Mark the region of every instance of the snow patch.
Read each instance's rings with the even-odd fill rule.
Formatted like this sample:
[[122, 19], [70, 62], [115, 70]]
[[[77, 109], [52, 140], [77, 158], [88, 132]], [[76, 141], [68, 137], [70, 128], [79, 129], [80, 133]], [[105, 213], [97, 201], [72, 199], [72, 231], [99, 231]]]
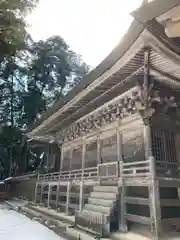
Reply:
[[15, 211], [9, 210], [5, 207], [3, 208], [1, 205], [0, 210], [0, 239], [3, 240], [65, 240], [64, 238], [60, 237], [50, 230], [41, 224], [35, 221], [30, 220], [30, 219], [23, 215]]

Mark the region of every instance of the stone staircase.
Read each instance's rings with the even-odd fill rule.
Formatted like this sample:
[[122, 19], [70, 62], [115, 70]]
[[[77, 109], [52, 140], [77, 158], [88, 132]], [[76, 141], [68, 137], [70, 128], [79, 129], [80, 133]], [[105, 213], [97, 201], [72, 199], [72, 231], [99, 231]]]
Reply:
[[100, 186], [94, 186], [93, 190], [91, 193], [89, 199], [88, 197], [88, 202], [84, 207], [82, 211], [76, 213], [75, 222], [76, 226], [96, 235], [101, 236], [108, 236], [113, 228], [117, 228], [118, 226], [118, 214], [117, 209], [119, 197], [119, 188], [116, 184], [116, 186], [109, 186], [101, 184]]

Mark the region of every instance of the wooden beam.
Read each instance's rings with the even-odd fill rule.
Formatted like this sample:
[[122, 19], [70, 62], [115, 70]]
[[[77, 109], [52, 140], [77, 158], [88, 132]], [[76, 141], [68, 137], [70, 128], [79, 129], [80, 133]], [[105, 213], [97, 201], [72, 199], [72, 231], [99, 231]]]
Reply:
[[175, 232], [179, 232], [180, 226], [180, 222], [179, 218], [165, 218], [167, 219], [162, 219], [161, 221], [163, 232], [173, 232], [173, 231]]
[[149, 185], [151, 182], [149, 178], [145, 177], [140, 177], [139, 179], [137, 178], [130, 178], [124, 179], [124, 182], [125, 186], [149, 186]]
[[171, 206], [172, 208], [172, 206], [175, 207], [180, 207], [180, 199], [161, 199], [160, 202], [161, 207]]
[[174, 178], [169, 178], [163, 177], [165, 178], [155, 178], [158, 179], [160, 187], [174, 187], [179, 188], [180, 186], [180, 179], [174, 179], [176, 178], [172, 179]]
[[126, 213], [125, 216], [125, 217], [128, 221], [142, 224], [147, 225], [149, 225], [151, 221], [151, 219], [147, 217], [137, 215], [131, 214]]
[[126, 203], [140, 205], [149, 205], [149, 199], [148, 198], [144, 198], [132, 197], [125, 197], [124, 203], [125, 202]]
[[175, 77], [168, 73], [166, 73], [162, 71], [159, 70], [159, 69], [152, 67], [150, 69], [150, 75], [155, 76], [153, 77], [158, 77], [157, 81], [164, 83], [166, 82], [164, 81], [166, 81], [173, 86], [174, 86], [179, 89], [180, 85], [179, 79]]

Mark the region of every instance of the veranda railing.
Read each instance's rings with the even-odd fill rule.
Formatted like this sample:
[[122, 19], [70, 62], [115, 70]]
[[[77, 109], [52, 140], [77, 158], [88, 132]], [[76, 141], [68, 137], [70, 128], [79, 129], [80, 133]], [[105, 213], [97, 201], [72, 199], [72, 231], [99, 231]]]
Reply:
[[98, 164], [97, 167], [87, 168], [68, 171], [57, 172], [44, 174], [40, 174], [38, 177], [39, 182], [40, 181], [50, 181], [80, 179], [90, 179], [95, 178], [99, 179], [110, 178], [127, 177], [142, 176], [147, 176], [151, 174], [151, 163], [150, 159], [145, 161], [133, 162], [126, 163], [120, 162], [114, 162]]

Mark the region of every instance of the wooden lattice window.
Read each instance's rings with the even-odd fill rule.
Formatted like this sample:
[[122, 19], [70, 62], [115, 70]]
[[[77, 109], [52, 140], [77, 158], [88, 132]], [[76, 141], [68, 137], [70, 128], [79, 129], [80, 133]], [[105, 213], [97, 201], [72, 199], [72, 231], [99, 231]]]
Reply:
[[177, 163], [176, 144], [175, 137], [175, 133], [173, 132], [161, 130], [155, 130], [157, 131], [152, 131], [152, 146], [153, 156], [155, 157], [156, 161], [161, 161], [171, 163]]

